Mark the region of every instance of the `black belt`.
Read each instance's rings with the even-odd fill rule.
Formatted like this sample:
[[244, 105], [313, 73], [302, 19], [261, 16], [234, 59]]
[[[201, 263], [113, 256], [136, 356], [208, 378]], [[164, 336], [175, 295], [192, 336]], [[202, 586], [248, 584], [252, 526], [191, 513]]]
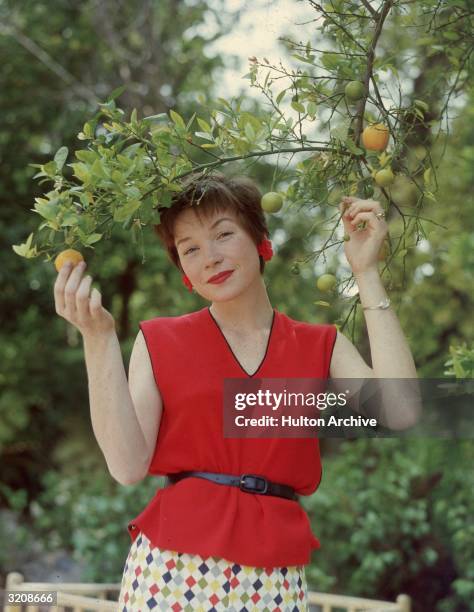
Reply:
[[241, 491], [248, 493], [254, 493], [264, 495], [269, 495], [281, 497], [296, 501], [298, 501], [298, 497], [293, 488], [289, 486], [272, 482], [261, 476], [250, 474], [243, 474], [240, 476], [235, 476], [226, 474], [195, 471], [185, 471], [166, 475], [167, 481], [165, 485], [173, 484], [184, 478], [193, 476], [203, 478], [219, 484], [235, 486], [239, 487]]

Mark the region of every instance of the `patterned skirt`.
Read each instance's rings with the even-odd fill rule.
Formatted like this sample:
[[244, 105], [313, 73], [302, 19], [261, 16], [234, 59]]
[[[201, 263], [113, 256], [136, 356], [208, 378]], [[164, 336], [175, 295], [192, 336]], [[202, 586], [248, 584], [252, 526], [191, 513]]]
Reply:
[[197, 611], [204, 612], [307, 612], [307, 586], [304, 566], [265, 568], [241, 565], [218, 557], [203, 558], [197, 555], [166, 550], [153, 546], [144, 533], [140, 532], [131, 546], [125, 565], [122, 579], [118, 611], [123, 612], [160, 611], [185, 612]]

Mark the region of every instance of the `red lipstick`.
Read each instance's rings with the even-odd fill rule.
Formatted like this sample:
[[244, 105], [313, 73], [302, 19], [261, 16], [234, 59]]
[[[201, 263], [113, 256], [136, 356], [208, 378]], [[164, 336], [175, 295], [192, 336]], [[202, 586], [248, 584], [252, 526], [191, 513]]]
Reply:
[[224, 282], [228, 278], [232, 275], [233, 271], [234, 270], [228, 270], [215, 275], [211, 277], [208, 281], [210, 283], [215, 284], [219, 284]]

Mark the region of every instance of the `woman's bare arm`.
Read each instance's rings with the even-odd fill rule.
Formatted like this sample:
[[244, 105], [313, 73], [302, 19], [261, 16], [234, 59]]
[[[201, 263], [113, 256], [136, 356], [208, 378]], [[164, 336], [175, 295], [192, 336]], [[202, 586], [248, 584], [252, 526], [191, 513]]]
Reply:
[[[58, 275], [54, 288], [56, 312], [80, 330], [83, 337], [86, 366], [88, 378], [89, 398], [93, 431], [104, 456], [111, 475], [122, 484], [131, 484], [141, 479], [146, 475], [151, 458], [153, 436], [156, 440], [161, 414], [161, 400], [149, 365], [139, 356], [144, 353], [140, 342], [136, 343], [131, 360], [132, 375], [129, 387], [113, 317], [101, 304], [101, 293], [95, 288], [89, 298], [92, 279], [89, 275], [81, 280], [85, 266], [78, 265], [72, 270], [64, 265]], [[143, 369], [137, 368], [138, 363], [143, 364]], [[147, 427], [146, 436], [141, 427]]]
[[[371, 388], [379, 390], [381, 400], [377, 417], [382, 425], [394, 430], [402, 430], [416, 425], [419, 420], [422, 408], [419, 386], [416, 381], [418, 377], [412, 354], [395, 312], [391, 309], [364, 310], [368, 333], [372, 362], [372, 369], [368, 366], [352, 343], [342, 334], [338, 332], [330, 366], [330, 377], [336, 379], [341, 379], [339, 383], [349, 388], [357, 386], [348, 379], [359, 379], [357, 384], [363, 383], [364, 379], [379, 379], [379, 383], [372, 383]], [[356, 275], [362, 306], [371, 306], [378, 303], [387, 296], [377, 270], [370, 270], [365, 273]]]
[[[161, 400], [152, 373], [150, 378], [151, 365], [147, 368], [140, 340], [135, 344], [130, 363], [130, 381], [127, 380], [118, 338], [115, 333], [107, 337], [92, 338], [84, 336], [85, 357], [88, 376], [89, 398], [93, 431], [106, 460], [110, 472], [114, 479], [124, 485], [136, 484], [146, 476], [154, 449], [161, 417]], [[148, 353], [145, 358], [149, 361]]]

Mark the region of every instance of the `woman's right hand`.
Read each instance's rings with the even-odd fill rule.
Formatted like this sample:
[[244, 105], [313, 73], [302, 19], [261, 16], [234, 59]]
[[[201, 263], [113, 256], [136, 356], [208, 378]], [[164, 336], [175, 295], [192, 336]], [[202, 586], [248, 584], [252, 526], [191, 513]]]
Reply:
[[72, 263], [67, 263], [62, 266], [58, 274], [54, 287], [55, 308], [57, 314], [76, 327], [84, 336], [97, 338], [115, 332], [115, 321], [112, 315], [101, 305], [101, 293], [94, 288], [89, 298], [92, 276], [81, 277], [86, 267], [85, 262], [81, 262], [72, 268]]

